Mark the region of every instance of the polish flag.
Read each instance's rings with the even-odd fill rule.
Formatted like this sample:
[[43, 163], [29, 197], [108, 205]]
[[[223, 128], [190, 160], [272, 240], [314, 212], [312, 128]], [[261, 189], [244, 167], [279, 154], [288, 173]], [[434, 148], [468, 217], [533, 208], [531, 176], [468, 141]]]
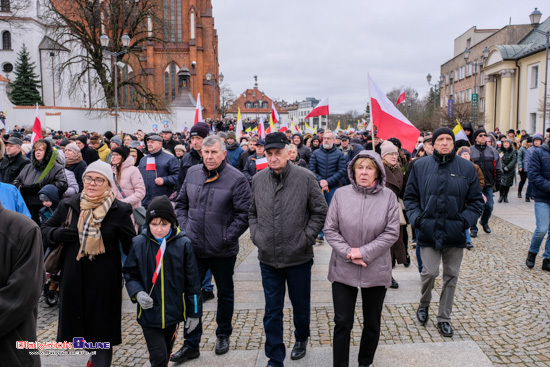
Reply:
[[268, 162], [266, 157], [261, 157], [263, 158], [257, 158], [256, 163], [256, 171], [259, 171], [264, 169], [268, 167]]
[[405, 102], [406, 97], [405, 93], [405, 89], [406, 88], [402, 87], [401, 91], [398, 97], [396, 104], [395, 104], [396, 106], [400, 104], [401, 103]]
[[147, 157], [146, 166], [146, 170], [149, 171], [156, 171], [156, 164], [155, 157]]
[[277, 111], [274, 106], [274, 104], [272, 101], [272, 105], [271, 114], [272, 120], [275, 124], [276, 123], [280, 121], [279, 114], [278, 115]]
[[263, 117], [260, 117], [260, 118], [257, 129], [258, 129], [258, 132], [260, 139], [265, 139], [266, 134], [265, 133], [264, 125], [264, 121]]
[[42, 139], [42, 134], [41, 123], [39, 119], [39, 111], [38, 102], [36, 105], [36, 114], [35, 119], [32, 130], [32, 134], [31, 141], [33, 145], [37, 140]]
[[373, 125], [377, 126], [377, 136], [382, 139], [386, 140], [392, 137], [398, 138], [401, 142], [403, 148], [411, 152], [413, 151], [418, 138], [421, 133], [392, 103], [368, 75], [369, 92], [371, 101], [371, 113]]
[[166, 246], [166, 238], [164, 238], [157, 252], [156, 257], [156, 269], [154, 275], [153, 273], [152, 284], [154, 285], [160, 272], [162, 264], [162, 260], [165, 252]]
[[311, 117], [316, 117], [326, 115], [330, 114], [329, 113], [329, 104], [328, 97], [327, 97], [318, 104], [308, 115], [304, 118], [305, 120]]
[[199, 93], [197, 98], [196, 109], [194, 120], [194, 124], [196, 124], [198, 122], [203, 122], [202, 109], [200, 99], [200, 93]]

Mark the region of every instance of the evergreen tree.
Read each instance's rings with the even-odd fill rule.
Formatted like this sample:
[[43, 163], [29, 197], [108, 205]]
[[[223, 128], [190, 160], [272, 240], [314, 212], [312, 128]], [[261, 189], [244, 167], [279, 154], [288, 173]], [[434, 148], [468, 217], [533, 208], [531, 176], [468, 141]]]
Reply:
[[15, 75], [16, 77], [13, 83], [11, 83], [12, 89], [10, 97], [12, 101], [15, 105], [26, 106], [31, 106], [37, 103], [43, 105], [42, 99], [38, 89], [41, 85], [37, 75], [34, 70], [35, 68], [35, 63], [31, 62], [28, 50], [24, 43], [22, 49], [18, 54], [18, 59], [15, 66]]

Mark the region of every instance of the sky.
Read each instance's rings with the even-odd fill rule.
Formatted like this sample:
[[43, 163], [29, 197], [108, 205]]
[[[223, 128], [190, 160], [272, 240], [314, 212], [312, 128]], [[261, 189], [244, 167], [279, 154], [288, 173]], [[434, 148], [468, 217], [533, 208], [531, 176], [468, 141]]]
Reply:
[[467, 0], [453, 1], [431, 0], [343, 0], [339, 1], [319, 0], [212, 0], [214, 20], [218, 35], [218, 51], [220, 70], [224, 75], [224, 84], [229, 84], [236, 96], [254, 85], [253, 75], [258, 75], [259, 88], [272, 98], [290, 101], [301, 101], [308, 97], [323, 98], [328, 96], [331, 113], [343, 113], [350, 110], [364, 111], [368, 99], [367, 72], [385, 93], [402, 86], [416, 88], [420, 98], [425, 97], [430, 89], [425, 77], [429, 72], [433, 77], [432, 83], [439, 78], [441, 65], [453, 57], [454, 39], [472, 27], [498, 29], [510, 24], [529, 24], [529, 15], [536, 7], [543, 13], [541, 21], [550, 16], [550, 2], [539, 0]]

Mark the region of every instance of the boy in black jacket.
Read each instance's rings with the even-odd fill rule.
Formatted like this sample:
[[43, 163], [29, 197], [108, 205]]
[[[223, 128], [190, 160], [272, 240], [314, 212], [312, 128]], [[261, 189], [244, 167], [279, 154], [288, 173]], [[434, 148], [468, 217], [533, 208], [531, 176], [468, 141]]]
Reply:
[[[138, 302], [137, 319], [142, 328], [149, 352], [151, 367], [167, 366], [180, 322], [185, 321], [185, 328], [188, 333], [196, 328], [202, 313], [201, 284], [192, 245], [186, 234], [178, 229], [176, 215], [171, 203], [166, 196], [153, 198], [148, 207], [146, 217], [148, 229], [134, 238], [133, 244], [123, 269], [127, 291], [133, 302]], [[200, 354], [198, 350], [187, 359], [197, 358]]]

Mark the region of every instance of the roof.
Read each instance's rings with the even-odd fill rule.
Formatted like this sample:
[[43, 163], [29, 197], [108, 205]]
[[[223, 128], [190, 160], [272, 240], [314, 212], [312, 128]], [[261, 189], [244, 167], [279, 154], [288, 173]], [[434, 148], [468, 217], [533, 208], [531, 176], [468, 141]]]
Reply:
[[48, 36], [44, 36], [39, 46], [39, 50], [63, 51], [68, 52], [70, 50], [60, 44], [49, 37]]
[[[228, 109], [227, 113], [237, 113], [239, 107], [242, 113], [254, 113], [263, 114], [270, 113], [271, 109], [272, 103], [279, 114], [288, 114], [287, 110], [279, 105], [266, 95], [257, 88], [244, 90], [246, 92], [241, 93], [229, 109]], [[246, 102], [251, 102], [252, 104], [259, 101], [268, 103], [268, 108], [255, 108], [257, 107], [246, 108], [245, 105]]]
[[171, 107], [196, 107], [196, 103], [197, 104], [195, 100], [191, 94], [189, 88], [180, 88], [178, 95], [176, 97], [170, 104]]
[[527, 35], [527, 36], [516, 45], [501, 45], [497, 46], [501, 55], [504, 60], [514, 60], [523, 58], [546, 49], [546, 36], [534, 30], [537, 29], [543, 32], [550, 32], [550, 16], [545, 21], [541, 23]]

